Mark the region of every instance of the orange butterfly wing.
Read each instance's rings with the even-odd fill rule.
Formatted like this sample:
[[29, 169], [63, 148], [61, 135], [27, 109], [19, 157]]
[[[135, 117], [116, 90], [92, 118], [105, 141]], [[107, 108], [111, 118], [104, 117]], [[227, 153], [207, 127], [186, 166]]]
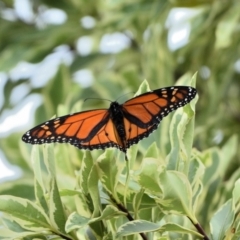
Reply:
[[109, 147], [113, 147], [115, 146], [121, 148], [121, 143], [117, 134], [116, 129], [112, 122], [110, 118], [109, 111], [106, 109], [100, 109], [98, 110], [93, 110], [82, 112], [77, 113], [56, 118], [39, 125], [30, 130], [23, 135], [22, 140], [25, 142], [33, 144], [39, 144], [55, 142], [65, 143], [66, 142], [71, 144], [81, 149], [96, 149]]
[[190, 102], [196, 95], [196, 89], [191, 87], [181, 86], [174, 87], [170, 87], [159, 89], [149, 92], [143, 94], [127, 101], [123, 104], [124, 120], [125, 129], [126, 135], [126, 146], [127, 148], [141, 140], [142, 138], [146, 137], [156, 129], [162, 118], [166, 116], [171, 112], [178, 108], [183, 106]]
[[196, 89], [184, 86], [178, 86], [159, 89], [142, 94], [127, 101], [121, 105], [116, 102], [112, 102], [109, 109], [99, 109], [81, 112], [56, 118], [39, 125], [30, 130], [23, 135], [22, 140], [27, 143], [36, 144], [50, 143], [52, 142], [69, 143], [81, 149], [103, 149], [109, 147], [116, 147], [125, 152], [131, 145], [136, 143], [145, 137], [146, 137], [156, 129], [162, 118], [166, 116], [172, 111], [189, 103], [196, 96]]

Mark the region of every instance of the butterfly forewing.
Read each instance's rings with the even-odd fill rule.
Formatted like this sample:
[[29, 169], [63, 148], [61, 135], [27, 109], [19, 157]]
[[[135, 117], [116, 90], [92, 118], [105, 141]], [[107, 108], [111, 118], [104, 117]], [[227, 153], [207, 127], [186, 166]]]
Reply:
[[82, 112], [64, 116], [50, 120], [37, 126], [30, 130], [22, 137], [23, 141], [34, 144], [39, 144], [51, 142], [69, 142], [71, 143], [75, 141], [83, 141], [87, 139], [90, 135], [94, 135], [97, 131], [98, 128], [101, 128], [101, 125], [104, 125], [104, 119], [106, 119], [108, 115], [108, 110], [103, 109], [99, 110], [95, 110]]
[[124, 119], [126, 135], [127, 143], [128, 147], [129, 146], [139, 141], [143, 138], [148, 136], [152, 132], [156, 129], [162, 118], [164, 117], [174, 110], [185, 105], [191, 101], [196, 95], [196, 91], [194, 88], [182, 86], [171, 87], [155, 90], [151, 92], [145, 93], [132, 99], [131, 99], [123, 104], [125, 120]]
[[194, 88], [182, 86], [177, 87], [171, 87], [159, 89], [155, 90], [151, 92], [145, 93], [132, 99], [131, 99], [123, 104], [124, 109], [127, 114], [126, 116], [130, 115], [136, 117], [138, 120], [147, 125], [151, 125], [155, 122], [158, 122], [157, 118], [161, 118], [165, 116], [170, 112], [189, 103], [196, 95], [196, 91]]

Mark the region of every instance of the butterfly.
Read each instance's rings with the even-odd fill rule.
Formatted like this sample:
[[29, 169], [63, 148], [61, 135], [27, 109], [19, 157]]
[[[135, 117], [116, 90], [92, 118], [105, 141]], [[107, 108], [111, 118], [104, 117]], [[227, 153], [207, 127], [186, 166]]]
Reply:
[[34, 144], [40, 144], [56, 142], [63, 143], [69, 143], [80, 149], [103, 149], [111, 147], [115, 147], [126, 153], [128, 148], [132, 145], [137, 143], [142, 139], [149, 136], [158, 126], [163, 117], [167, 116], [172, 111], [189, 103], [195, 96], [197, 92], [196, 89], [188, 86], [173, 86], [159, 89], [144, 93], [129, 100], [122, 104], [115, 101], [111, 103], [109, 109], [97, 109], [79, 112], [56, 118], [43, 123], [33, 128], [25, 133], [22, 138], [23, 142]]

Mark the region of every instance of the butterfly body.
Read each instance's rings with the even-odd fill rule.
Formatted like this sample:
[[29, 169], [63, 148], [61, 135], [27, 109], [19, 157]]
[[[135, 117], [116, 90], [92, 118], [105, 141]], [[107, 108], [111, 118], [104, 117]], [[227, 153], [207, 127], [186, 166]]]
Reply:
[[142, 94], [131, 99], [122, 104], [115, 102], [111, 102], [109, 109], [98, 109], [80, 112], [53, 119], [37, 126], [25, 133], [22, 138], [22, 141], [33, 144], [39, 144], [55, 142], [63, 143], [67, 142], [81, 149], [87, 149], [91, 150], [96, 149], [104, 149], [110, 147], [116, 147], [125, 153], [130, 146], [139, 142], [142, 138], [146, 137], [156, 129], [163, 117], [167, 116], [172, 111], [189, 103], [196, 96], [196, 89], [185, 86], [177, 86], [158, 89]]
[[109, 115], [113, 123], [113, 124], [116, 128], [117, 133], [119, 137], [119, 141], [121, 142], [121, 146], [123, 146], [123, 148], [126, 148], [126, 131], [124, 125], [124, 118], [123, 107], [117, 102], [112, 102], [108, 111], [109, 113]]

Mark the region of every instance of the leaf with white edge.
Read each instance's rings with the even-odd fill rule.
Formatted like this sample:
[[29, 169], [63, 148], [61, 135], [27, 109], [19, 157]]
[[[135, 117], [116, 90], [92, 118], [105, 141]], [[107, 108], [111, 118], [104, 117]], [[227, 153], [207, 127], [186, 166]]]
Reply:
[[121, 237], [130, 235], [145, 232], [150, 232], [157, 231], [160, 227], [160, 225], [158, 224], [143, 220], [135, 220], [126, 223], [119, 227], [117, 231], [116, 237]]
[[239, 8], [234, 6], [225, 11], [221, 17], [221, 19], [217, 22], [217, 26], [215, 32], [215, 38], [216, 36], [215, 43], [215, 48], [217, 52], [220, 49], [228, 48], [230, 45], [234, 44], [233, 42], [234, 37], [233, 37], [238, 26], [239, 22]]
[[[66, 197], [66, 199], [74, 199], [74, 208], [84, 216], [87, 217], [91, 216], [92, 213], [90, 212], [89, 203], [89, 199], [87, 199], [86, 195], [83, 194], [78, 190], [79, 191], [75, 190], [65, 189], [61, 189], [60, 192], [60, 196], [62, 197]], [[70, 207], [69, 205], [68, 209]], [[87, 196], [89, 196], [88, 194]]]
[[194, 159], [191, 160], [189, 167], [188, 176], [189, 182], [191, 182], [191, 184], [194, 184], [200, 180], [204, 174], [205, 168], [206, 168], [202, 162], [198, 155], [199, 153], [195, 150], [193, 150], [193, 153]]
[[35, 195], [37, 201], [41, 206], [44, 210], [47, 215], [49, 214], [49, 210], [47, 202], [45, 198], [44, 190], [40, 184], [39, 183], [37, 179], [35, 179], [34, 187]]
[[223, 176], [226, 173], [227, 169], [231, 163], [235, 154], [237, 153], [238, 149], [238, 138], [236, 134], [234, 135], [228, 139], [228, 140], [223, 146], [220, 151], [220, 161], [219, 170]]
[[92, 156], [90, 152], [91, 151], [85, 151], [84, 154], [82, 161], [80, 172], [80, 177], [79, 175], [80, 181], [80, 185], [82, 190], [85, 195], [88, 194], [88, 181], [89, 175], [91, 171], [92, 167], [94, 163]]
[[[177, 109], [174, 114], [170, 126], [170, 135], [171, 151], [168, 156], [168, 163], [167, 170], [178, 170], [181, 165], [179, 162], [180, 156], [187, 164], [191, 155], [193, 138], [194, 134], [193, 135], [194, 125], [194, 106], [197, 100], [196, 96], [193, 101], [182, 108]], [[195, 85], [196, 78], [196, 74], [194, 74], [191, 80], [186, 82], [192, 86]], [[184, 82], [185, 76], [184, 79], [179, 81], [178, 84]], [[186, 164], [185, 171], [186, 172], [189, 170]]]
[[35, 233], [31, 231], [15, 232], [8, 229], [2, 229], [1, 227], [0, 236], [0, 240], [20, 240], [31, 239], [35, 240], [42, 239], [47, 239], [44, 236], [38, 233]]
[[[198, 100], [198, 95], [196, 95], [194, 99], [188, 104], [182, 108], [182, 111], [185, 113], [187, 117], [186, 122], [183, 122], [184, 127], [186, 124], [185, 130], [183, 134], [183, 137], [184, 138], [180, 139], [181, 143], [182, 149], [185, 149], [185, 155], [186, 153], [185, 160], [189, 162], [191, 155], [192, 148], [194, 135], [194, 129], [195, 121], [194, 117], [195, 113], [195, 106]], [[189, 83], [191, 86], [195, 87], [196, 83], [197, 72], [192, 77]], [[180, 124], [178, 127], [179, 133], [181, 129], [181, 128]]]
[[[114, 239], [113, 234], [112, 232], [109, 232], [105, 234], [102, 240], [110, 240]], [[129, 240], [130, 240], [130, 239], [129, 238]]]
[[151, 91], [150, 87], [149, 86], [148, 81], [145, 79], [141, 84], [138, 89], [136, 93], [135, 92], [134, 96], [137, 96], [143, 93]]
[[109, 220], [115, 217], [126, 215], [126, 214], [121, 211], [117, 210], [119, 209], [113, 206], [109, 205], [103, 210], [103, 211], [100, 217], [94, 218], [89, 221], [89, 223], [98, 222], [96, 221], [105, 220]]
[[103, 210], [103, 211], [100, 217], [92, 218], [87, 218], [83, 216], [82, 216], [75, 212], [69, 216], [69, 217], [66, 224], [66, 232], [69, 232], [75, 229], [78, 229], [87, 225], [103, 220], [109, 220], [115, 217], [117, 217], [125, 215], [127, 215], [121, 211], [119, 211], [116, 207], [109, 205]]
[[234, 206], [238, 206], [237, 205], [240, 201], [240, 179], [238, 179], [235, 183], [234, 188], [232, 194], [233, 198], [233, 202]]
[[160, 173], [158, 170], [159, 166], [159, 163], [157, 159], [153, 158], [144, 158], [144, 160], [141, 168], [141, 172], [137, 178], [137, 182], [144, 188], [149, 191], [153, 192], [158, 195], [160, 195], [162, 191], [160, 187], [159, 177]]
[[68, 218], [66, 222], [65, 229], [66, 232], [68, 233], [73, 230], [76, 229], [82, 228], [83, 227], [87, 225], [88, 225], [88, 224], [91, 219], [92, 218], [87, 218], [78, 214], [79, 213], [73, 212]]
[[204, 174], [205, 168], [204, 164], [202, 162], [197, 155], [198, 153], [194, 149], [193, 153], [194, 159], [193, 158], [190, 162], [188, 174], [188, 179], [192, 186], [193, 198], [193, 208], [195, 211], [198, 207], [198, 200], [203, 190], [203, 185], [201, 181], [200, 180]]
[[7, 195], [4, 195], [0, 196], [0, 211], [11, 215], [12, 219], [18, 223], [21, 227], [29, 230], [36, 231], [42, 230], [51, 228], [50, 227], [49, 220], [48, 218], [41, 208], [39, 207], [34, 203], [26, 199], [24, 199], [17, 197]]
[[120, 174], [122, 171], [122, 166], [120, 166], [120, 163], [118, 163], [113, 150], [107, 150], [106, 152], [99, 157], [97, 163], [99, 175], [101, 181], [105, 189], [109, 192], [114, 196], [116, 196], [116, 187], [118, 183], [118, 179]]
[[32, 148], [31, 154], [31, 158], [32, 166], [34, 173], [34, 175], [44, 192], [46, 191], [43, 179], [43, 176], [42, 163], [40, 159], [39, 152], [39, 147], [38, 145], [34, 145]]
[[187, 215], [194, 223], [198, 223], [193, 212], [192, 207], [192, 193], [191, 186], [186, 176], [183, 174], [179, 172], [175, 171], [165, 171], [160, 174], [160, 178], [159, 179], [161, 188], [163, 193], [161, 200], [160, 198], [155, 201], [160, 202], [161, 208], [164, 211], [182, 215]]
[[52, 224], [56, 230], [60, 232], [65, 234], [65, 225], [66, 219], [61, 199], [59, 193], [56, 181], [53, 179], [52, 178], [50, 185], [50, 190], [49, 205], [50, 219]]
[[144, 189], [142, 189], [139, 191], [134, 195], [133, 202], [134, 213], [136, 213], [133, 215], [138, 216], [138, 214], [139, 208], [142, 202], [142, 198], [144, 194]]
[[56, 176], [55, 164], [54, 155], [54, 146], [51, 144], [47, 145], [46, 143], [44, 146], [44, 152], [43, 150], [44, 158], [44, 162], [48, 171], [48, 172], [51, 177], [51, 178], [55, 178]]
[[93, 217], [98, 216], [101, 209], [100, 208], [100, 197], [98, 185], [99, 180], [97, 168], [96, 164], [94, 164], [91, 169], [90, 174], [89, 172], [88, 185], [88, 191], [91, 197], [92, 202], [90, 203], [93, 204], [94, 209], [93, 216]]
[[135, 162], [137, 158], [138, 150], [138, 144], [136, 144], [132, 146], [131, 147], [127, 152], [127, 155], [129, 167], [129, 169], [133, 169], [135, 165]]
[[163, 225], [162, 225], [160, 229], [158, 231], [163, 233], [166, 232], [173, 232], [185, 234], [190, 234], [195, 235], [201, 238], [204, 237], [199, 233], [190, 229], [188, 229], [184, 227], [174, 223], [168, 223]]
[[23, 228], [16, 222], [17, 221], [12, 220], [10, 214], [9, 216], [9, 220], [7, 215], [6, 217], [5, 215], [4, 219], [2, 216], [1, 220], [8, 229], [14, 232], [23, 232], [27, 230]]
[[214, 240], [223, 240], [226, 232], [231, 226], [234, 220], [234, 216], [233, 201], [234, 200], [230, 199], [215, 213], [210, 222], [210, 227], [212, 238]]
[[209, 185], [218, 178], [219, 178], [219, 165], [221, 165], [221, 161], [219, 151], [217, 148], [211, 148], [201, 154], [201, 161], [207, 166], [204, 173], [203, 179], [202, 181], [204, 186], [208, 186]]
[[177, 224], [171, 223], [166, 224], [162, 225], [147, 221], [143, 220], [137, 220], [129, 222], [128, 222], [122, 225], [117, 231], [116, 237], [121, 237], [130, 235], [145, 232], [143, 233], [152, 232], [162, 232], [160, 233], [169, 232], [175, 232], [183, 234], [191, 234], [195, 235], [199, 237], [202, 237], [202, 235], [197, 232], [183, 227]]
[[148, 149], [144, 157], [145, 158], [154, 158], [158, 159], [159, 155], [159, 152], [157, 147], [156, 142], [153, 142]]

